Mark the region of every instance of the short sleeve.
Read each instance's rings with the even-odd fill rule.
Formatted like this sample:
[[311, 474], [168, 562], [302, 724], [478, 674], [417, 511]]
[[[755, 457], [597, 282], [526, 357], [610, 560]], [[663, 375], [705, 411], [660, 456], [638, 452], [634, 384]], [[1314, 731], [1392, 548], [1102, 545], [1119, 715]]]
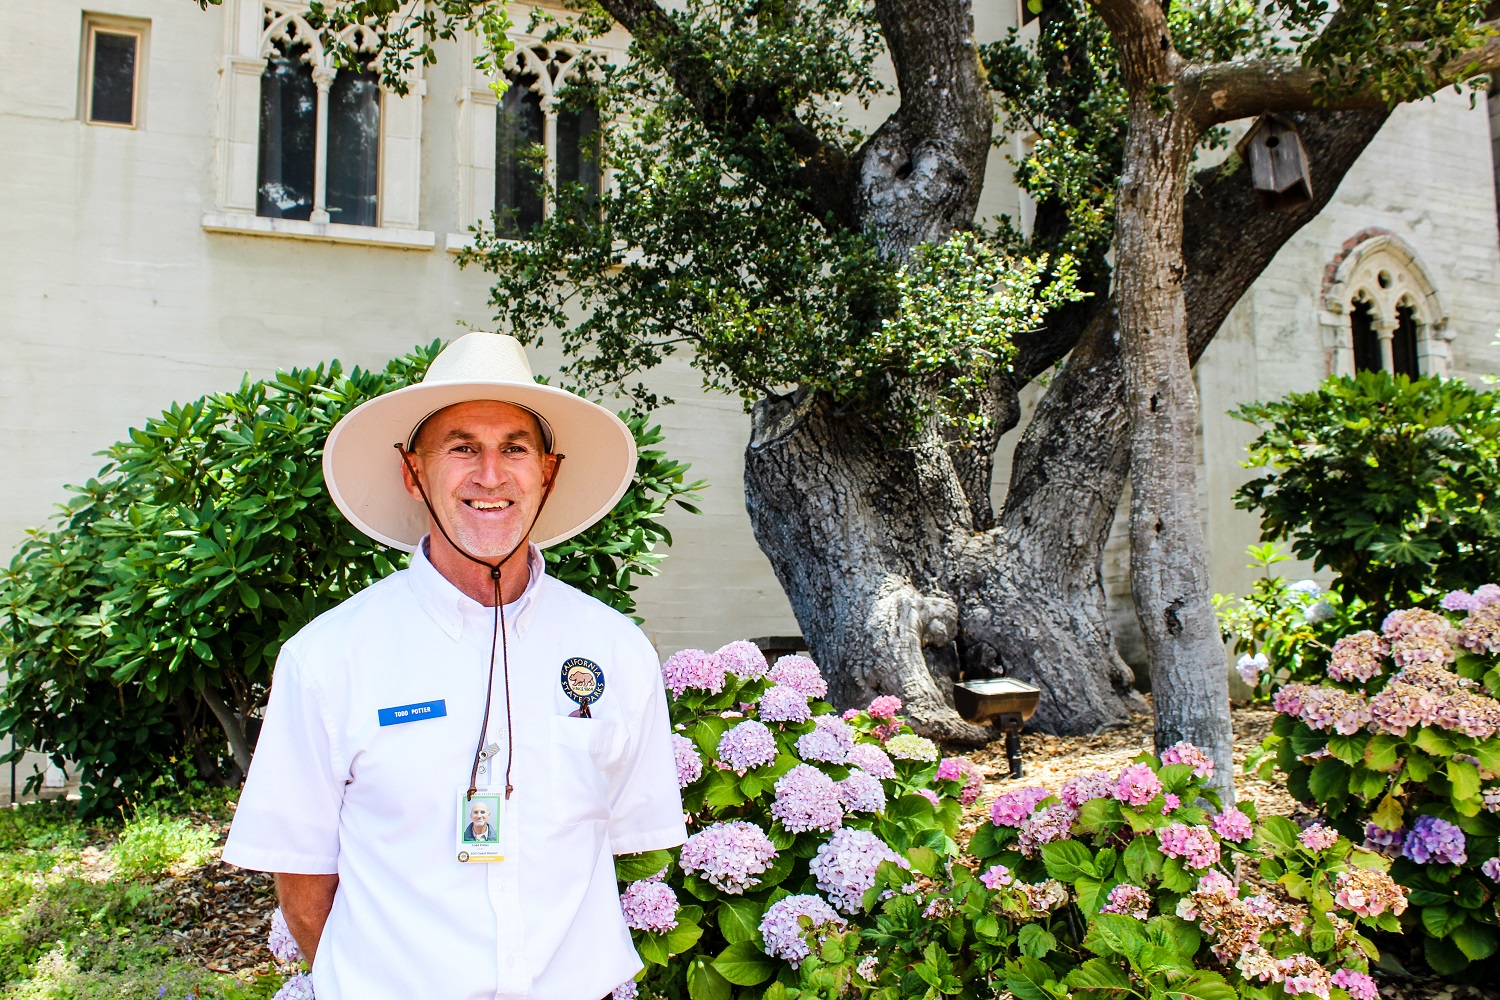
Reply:
[[670, 717], [662, 678], [649, 642], [640, 636], [643, 651], [635, 657], [634, 666], [643, 673], [644, 703], [635, 717], [639, 724], [631, 730], [626, 759], [619, 771], [620, 779], [611, 792], [611, 814], [607, 829], [614, 854], [627, 854], [673, 847], [682, 843], [687, 835], [671, 740]]
[[261, 732], [223, 854], [223, 860], [240, 868], [294, 874], [335, 874], [338, 870], [340, 813], [344, 782], [335, 772], [335, 749], [322, 700], [291, 651], [284, 646], [277, 663]]

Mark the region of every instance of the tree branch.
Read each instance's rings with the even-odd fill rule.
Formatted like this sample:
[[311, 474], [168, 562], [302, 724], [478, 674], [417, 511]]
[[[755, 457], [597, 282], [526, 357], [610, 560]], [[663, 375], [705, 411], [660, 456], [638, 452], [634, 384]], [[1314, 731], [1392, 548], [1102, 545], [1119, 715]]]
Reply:
[[803, 185], [808, 195], [807, 209], [821, 220], [831, 216], [839, 227], [854, 228], [857, 224], [853, 206], [850, 159], [839, 145], [825, 141], [783, 104], [776, 88], [720, 87], [715, 81], [712, 59], [690, 41], [656, 0], [601, 0], [601, 6], [641, 44], [649, 49], [661, 60], [675, 88], [694, 107], [707, 128], [722, 129], [735, 136], [749, 136], [757, 122], [772, 123], [803, 162]]
[[[1254, 59], [1188, 67], [1181, 76], [1187, 110], [1203, 128], [1268, 112], [1383, 110], [1396, 102], [1374, 87], [1325, 100], [1317, 93], [1324, 74], [1293, 57]], [[1482, 45], [1451, 59], [1430, 61], [1428, 94], [1479, 75], [1500, 69], [1500, 33], [1496, 33]], [[1500, 20], [1484, 23], [1484, 27], [1500, 32]]]
[[1109, 28], [1117, 53], [1124, 83], [1132, 95], [1172, 83], [1174, 71], [1178, 58], [1172, 42], [1164, 4], [1155, 0], [1088, 0]]

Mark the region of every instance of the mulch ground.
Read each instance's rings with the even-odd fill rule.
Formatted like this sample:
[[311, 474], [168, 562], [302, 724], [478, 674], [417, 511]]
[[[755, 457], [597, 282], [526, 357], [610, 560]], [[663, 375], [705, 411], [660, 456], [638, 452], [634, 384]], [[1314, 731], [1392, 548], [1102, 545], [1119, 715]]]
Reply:
[[[208, 864], [161, 881], [158, 888], [171, 899], [172, 914], [167, 930], [187, 952], [211, 970], [244, 978], [272, 972], [266, 940], [270, 916], [276, 905], [272, 878], [268, 874], [241, 870], [220, 862], [216, 854]], [[1019, 781], [1011, 779], [1002, 740], [967, 755], [985, 770], [986, 782], [982, 796], [965, 814], [963, 825], [967, 834], [988, 817], [989, 805], [999, 793], [1035, 784], [1057, 789], [1067, 778], [1096, 770], [1118, 771], [1140, 752], [1152, 749], [1151, 717], [1142, 715], [1126, 726], [1101, 734], [1067, 737], [1028, 733], [1022, 735], [1024, 774]], [[1306, 811], [1279, 786], [1243, 775], [1244, 758], [1268, 735], [1274, 714], [1269, 708], [1241, 707], [1233, 710], [1237, 797], [1254, 801], [1259, 814], [1308, 818]], [[1500, 989], [1451, 983], [1433, 979], [1379, 975], [1382, 996], [1396, 1000], [1500, 1000]]]

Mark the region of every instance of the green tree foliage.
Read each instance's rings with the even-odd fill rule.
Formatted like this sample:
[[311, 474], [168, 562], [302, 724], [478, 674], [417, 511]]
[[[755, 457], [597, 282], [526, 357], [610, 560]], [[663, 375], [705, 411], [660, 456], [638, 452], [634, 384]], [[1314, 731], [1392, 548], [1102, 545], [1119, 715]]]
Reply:
[[1271, 470], [1243, 486], [1235, 497], [1236, 506], [1261, 513], [1263, 541], [1291, 540], [1295, 555], [1336, 571], [1345, 597], [1359, 597], [1381, 611], [1404, 604], [1414, 595], [1468, 588], [1500, 578], [1500, 546], [1495, 540], [1500, 518], [1500, 394], [1476, 390], [1462, 381], [1426, 378], [1413, 381], [1385, 373], [1371, 372], [1328, 380], [1315, 392], [1290, 394], [1282, 400], [1247, 405], [1233, 414], [1262, 429], [1250, 448], [1246, 465]]
[[[15, 738], [14, 759], [29, 747], [78, 767], [85, 811], [143, 798], [192, 776], [228, 783], [240, 780], [254, 742], [280, 644], [312, 619], [397, 568], [396, 554], [363, 536], [339, 514], [324, 488], [320, 457], [331, 426], [360, 402], [420, 378], [442, 345], [436, 341], [376, 370], [345, 370], [338, 362], [286, 372], [168, 409], [106, 451], [107, 464], [73, 494], [47, 529], [32, 530], [0, 578], [0, 654], [8, 679], [0, 700], [0, 730]], [[623, 611], [633, 611], [634, 576], [655, 573], [656, 543], [671, 541], [659, 518], [671, 502], [685, 506], [701, 483], [684, 483], [687, 468], [653, 447], [661, 441], [660, 431], [638, 416], [629, 421], [641, 449], [635, 482], [610, 515], [586, 532], [546, 553], [553, 573]]]

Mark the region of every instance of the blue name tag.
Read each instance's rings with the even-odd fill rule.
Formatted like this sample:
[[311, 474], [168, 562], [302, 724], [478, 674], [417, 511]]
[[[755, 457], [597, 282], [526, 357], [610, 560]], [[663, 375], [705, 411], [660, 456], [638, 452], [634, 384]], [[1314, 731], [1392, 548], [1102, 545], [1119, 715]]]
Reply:
[[381, 727], [442, 717], [446, 717], [446, 705], [444, 699], [388, 708], [378, 709], [379, 723]]

